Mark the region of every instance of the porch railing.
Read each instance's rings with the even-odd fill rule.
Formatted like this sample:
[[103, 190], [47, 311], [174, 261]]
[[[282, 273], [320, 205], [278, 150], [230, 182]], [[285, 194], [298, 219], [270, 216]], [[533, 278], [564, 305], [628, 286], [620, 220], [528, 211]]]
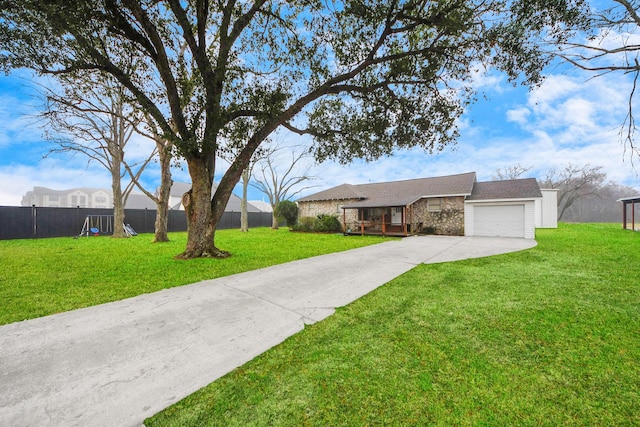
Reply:
[[422, 223], [410, 224], [395, 224], [390, 222], [379, 220], [357, 220], [348, 222], [345, 226], [345, 233], [352, 234], [380, 234], [384, 235], [388, 234], [399, 235], [404, 235], [406, 236], [411, 233], [415, 234], [422, 231]]

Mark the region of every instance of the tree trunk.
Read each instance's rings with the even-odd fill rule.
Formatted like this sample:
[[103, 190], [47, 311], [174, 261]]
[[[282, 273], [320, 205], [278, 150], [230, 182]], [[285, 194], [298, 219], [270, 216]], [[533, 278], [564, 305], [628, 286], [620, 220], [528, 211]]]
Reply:
[[249, 170], [245, 169], [242, 173], [242, 188], [241, 211], [241, 232], [248, 232], [249, 230], [248, 220], [247, 203], [247, 193], [249, 182]]
[[121, 187], [120, 166], [120, 162], [115, 159], [114, 158], [111, 170], [114, 212], [113, 221], [113, 231], [112, 238], [123, 238], [128, 237], [124, 229], [125, 214], [124, 209], [123, 193]]
[[271, 203], [272, 209], [272, 229], [275, 230], [279, 229], [278, 218], [278, 213], [277, 215], [278, 207], [278, 203], [274, 203], [273, 201], [275, 196], [271, 196], [270, 194], [269, 198]]
[[168, 207], [169, 199], [159, 199], [156, 205], [156, 218], [154, 226], [155, 232], [154, 236], [153, 243], [158, 243], [169, 242], [167, 230], [168, 226]]
[[167, 242], [169, 241], [167, 229], [168, 227], [168, 213], [170, 194], [173, 182], [170, 168], [171, 158], [171, 154], [165, 150], [164, 146], [160, 145], [158, 150], [161, 169], [161, 182], [156, 201], [157, 211], [155, 225], [154, 243]]
[[192, 181], [192, 189], [183, 195], [182, 202], [186, 212], [188, 232], [186, 250], [175, 258], [182, 259], [189, 259], [201, 257], [223, 258], [228, 257], [229, 253], [217, 249], [214, 244], [215, 228], [217, 222], [214, 218], [211, 199], [212, 180], [205, 162], [201, 159], [187, 159], [189, 171]]

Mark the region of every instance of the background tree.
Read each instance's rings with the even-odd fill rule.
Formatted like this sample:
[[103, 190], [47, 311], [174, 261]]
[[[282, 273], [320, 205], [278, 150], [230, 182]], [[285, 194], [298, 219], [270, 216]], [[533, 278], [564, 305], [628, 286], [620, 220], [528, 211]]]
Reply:
[[[241, 178], [242, 191], [241, 192], [241, 220], [240, 218], [241, 225], [240, 232], [249, 232], [248, 207], [248, 189], [256, 162], [268, 154], [262, 147], [256, 151], [247, 167], [242, 171]], [[226, 156], [222, 158], [230, 163], [234, 160], [232, 155], [230, 159]]]
[[[160, 169], [160, 184], [156, 191], [153, 193], [140, 184], [140, 180], [135, 181], [137, 187], [148, 197], [153, 200], [156, 205], [156, 217], [154, 225], [154, 243], [168, 242], [168, 215], [171, 189], [173, 184], [171, 166], [173, 155], [173, 144], [168, 140], [164, 138], [155, 125], [152, 118], [147, 115], [146, 120], [146, 130], [139, 126], [137, 129], [138, 133], [145, 135], [155, 142], [158, 162]], [[131, 176], [133, 171], [129, 171]]]
[[310, 159], [310, 155], [304, 147], [294, 147], [276, 146], [269, 150], [262, 158], [258, 160], [255, 166], [253, 186], [267, 195], [270, 204], [272, 208], [272, 229], [278, 229], [279, 225], [278, 217], [280, 202], [293, 197], [303, 191], [313, 187], [309, 186], [300, 186], [302, 182], [314, 180], [309, 174], [311, 166], [306, 162]]
[[588, 164], [582, 166], [570, 164], [559, 170], [554, 168], [548, 171], [545, 177], [541, 182], [541, 187], [558, 189], [558, 219], [561, 220], [567, 211], [577, 200], [599, 196], [599, 191], [607, 176], [600, 165], [592, 167]]
[[287, 226], [291, 228], [296, 225], [298, 217], [299, 210], [297, 205], [292, 201], [288, 200], [284, 200], [279, 203], [277, 216], [283, 218], [286, 222]]
[[[542, 40], [563, 43], [570, 35], [566, 28], [579, 28], [587, 6], [583, 0], [479, 0], [471, 1], [355, 0], [333, 3], [305, 0], [283, 3], [256, 0], [247, 2], [194, 0], [190, 2], [145, 0], [0, 0], [0, 64], [3, 68], [28, 67], [40, 73], [62, 74], [79, 70], [94, 70], [111, 75], [134, 96], [142, 110], [153, 118], [188, 166], [193, 188], [182, 197], [188, 220], [188, 240], [182, 258], [229, 255], [215, 246], [215, 229], [233, 189], [258, 147], [279, 127], [315, 137], [314, 153], [319, 160], [333, 158], [345, 163], [359, 157], [370, 160], [393, 153], [396, 148], [421, 147], [430, 152], [440, 150], [457, 139], [456, 121], [473, 97], [473, 78], [478, 68], [503, 70], [511, 81], [536, 84], [550, 58], [541, 49]], [[216, 171], [216, 160], [228, 140], [234, 144], [238, 152], [213, 194], [212, 184]], [[123, 66], [123, 57], [134, 55], [138, 67], [132, 73]]]
[[497, 169], [491, 177], [492, 180], [511, 180], [520, 178], [526, 173], [530, 171], [533, 167], [525, 167], [519, 164], [507, 167], [501, 169]]
[[[124, 229], [125, 215], [124, 211], [127, 199], [148, 163], [156, 153], [152, 149], [147, 158], [136, 165], [130, 165], [125, 157], [125, 151], [141, 118], [140, 114], [130, 106], [124, 88], [111, 80], [92, 73], [77, 73], [72, 76], [66, 75], [58, 77], [59, 91], [46, 90], [46, 109], [41, 115], [45, 120], [47, 127], [46, 138], [57, 145], [49, 153], [79, 153], [100, 164], [110, 172], [113, 198], [114, 220], [113, 238], [128, 237]], [[130, 179], [123, 183], [123, 179], [129, 173]]]
[[248, 187], [250, 182], [252, 167], [250, 164], [248, 167], [243, 170], [241, 177], [242, 186], [241, 209], [241, 232], [248, 232], [249, 230], [248, 211], [247, 207], [248, 201]]
[[621, 129], [621, 135], [626, 146], [630, 148], [632, 154], [640, 155], [640, 149], [634, 141], [636, 126], [633, 110], [634, 100], [640, 74], [640, 44], [638, 40], [640, 36], [640, 2], [636, 0], [610, 0], [606, 2], [600, 2], [601, 8], [592, 12], [589, 17], [592, 35], [585, 40], [573, 40], [562, 47], [559, 56], [571, 64], [583, 70], [593, 72], [595, 76], [599, 76], [610, 73], [619, 73], [632, 75], [632, 86], [629, 93], [626, 113]]
[[569, 222], [619, 222], [621, 218], [621, 203], [617, 200], [627, 197], [638, 195], [638, 190], [630, 187], [618, 184], [614, 182], [606, 182], [597, 189], [597, 197], [589, 197], [576, 200], [566, 211], [562, 220]]

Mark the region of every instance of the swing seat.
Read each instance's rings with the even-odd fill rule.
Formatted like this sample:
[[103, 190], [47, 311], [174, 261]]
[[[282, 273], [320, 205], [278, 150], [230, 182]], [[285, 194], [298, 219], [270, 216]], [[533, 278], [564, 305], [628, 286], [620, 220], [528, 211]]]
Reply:
[[94, 227], [90, 228], [91, 233], [92, 233], [97, 236], [98, 234], [99, 236], [100, 230], [98, 228]]

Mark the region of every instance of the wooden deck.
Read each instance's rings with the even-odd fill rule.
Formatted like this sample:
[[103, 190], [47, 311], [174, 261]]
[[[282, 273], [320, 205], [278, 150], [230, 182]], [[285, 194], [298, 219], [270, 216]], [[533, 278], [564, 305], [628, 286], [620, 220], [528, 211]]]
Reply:
[[359, 231], [348, 231], [343, 234], [348, 235], [373, 235], [378, 236], [401, 237], [407, 237], [412, 235], [412, 233], [409, 233], [405, 234], [402, 232], [388, 232], [382, 233], [382, 231], [366, 231], [363, 233]]

